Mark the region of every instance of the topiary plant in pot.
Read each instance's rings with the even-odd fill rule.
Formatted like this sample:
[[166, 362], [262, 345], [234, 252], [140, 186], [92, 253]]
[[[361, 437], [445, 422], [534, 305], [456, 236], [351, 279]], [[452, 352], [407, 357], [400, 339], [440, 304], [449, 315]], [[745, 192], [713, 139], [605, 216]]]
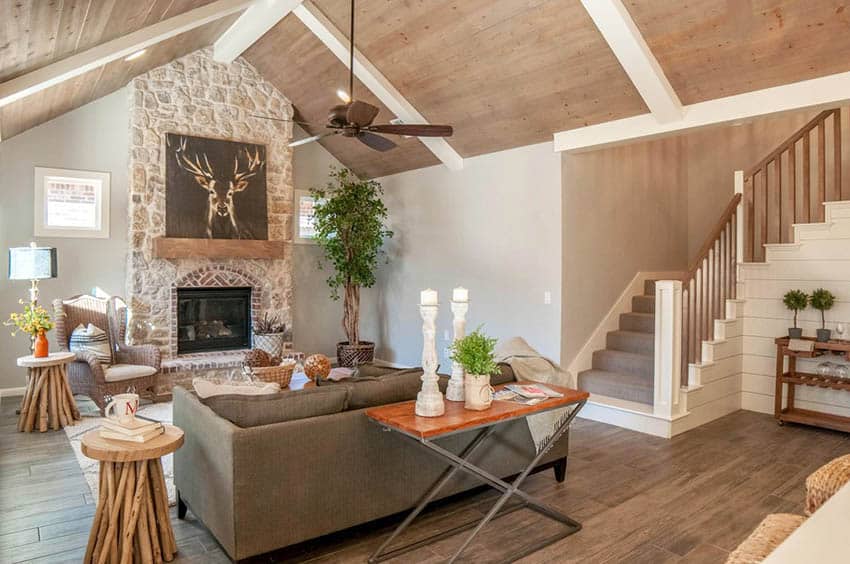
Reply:
[[310, 191], [316, 200], [314, 211], [315, 240], [322, 250], [325, 261], [331, 265], [334, 272], [327, 279], [332, 299], [338, 300], [342, 289], [343, 305], [343, 315], [342, 324], [347, 340], [337, 344], [337, 359], [340, 366], [351, 366], [374, 360], [374, 343], [360, 340], [359, 328], [360, 314], [360, 288], [373, 286], [379, 259], [383, 254], [382, 247], [385, 240], [394, 234], [384, 226], [387, 216], [387, 209], [382, 201], [383, 189], [377, 181], [360, 179], [347, 168], [332, 168], [329, 181], [325, 189], [314, 189]]
[[492, 390], [490, 386], [490, 376], [498, 372], [498, 366], [495, 360], [494, 350], [498, 339], [486, 337], [480, 327], [468, 335], [453, 342], [451, 346], [451, 359], [461, 365], [465, 372], [464, 388], [466, 409], [477, 410], [489, 409], [492, 400]]
[[821, 288], [817, 288], [812, 294], [809, 300], [812, 307], [820, 311], [822, 320], [822, 328], [817, 330], [817, 341], [822, 342], [830, 341], [831, 331], [825, 327], [825, 311], [833, 307], [835, 300], [835, 296], [828, 290]]
[[802, 337], [802, 328], [797, 328], [797, 323], [798, 313], [806, 308], [810, 297], [803, 291], [797, 289], [795, 290], [789, 290], [783, 297], [783, 302], [787, 309], [793, 311], [793, 328], [788, 329], [789, 337], [798, 339]]

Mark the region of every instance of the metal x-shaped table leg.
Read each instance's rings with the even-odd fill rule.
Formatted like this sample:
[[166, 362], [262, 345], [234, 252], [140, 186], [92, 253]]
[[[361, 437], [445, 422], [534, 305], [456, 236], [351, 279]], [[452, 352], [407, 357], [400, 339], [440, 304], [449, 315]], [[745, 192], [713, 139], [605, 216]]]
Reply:
[[[586, 402], [581, 400], [573, 409], [569, 416], [565, 418], [528, 465], [510, 484], [469, 462], [472, 454], [495, 429], [495, 425], [486, 428], [458, 455], [446, 450], [429, 439], [417, 439], [405, 435], [401, 435], [425, 447], [431, 452], [450, 463], [449, 467], [428, 491], [417, 506], [369, 558], [370, 564], [386, 560], [474, 527], [474, 529], [448, 562], [452, 563], [456, 561], [483, 528], [492, 520], [522, 508], [527, 507], [566, 526], [567, 530], [563, 533], [528, 548], [520, 554], [513, 555], [508, 561], [512, 561], [532, 553], [580, 530], [581, 524], [560, 512], [536, 500], [519, 488], [534, 468], [566, 431], [574, 418]], [[472, 521], [437, 534], [412, 544], [404, 546], [386, 553], [383, 552], [413, 521], [436, 496], [445, 485], [459, 469], [473, 476], [503, 493], [487, 514], [479, 522]], [[524, 502], [502, 510], [508, 500], [514, 496], [521, 498]]]

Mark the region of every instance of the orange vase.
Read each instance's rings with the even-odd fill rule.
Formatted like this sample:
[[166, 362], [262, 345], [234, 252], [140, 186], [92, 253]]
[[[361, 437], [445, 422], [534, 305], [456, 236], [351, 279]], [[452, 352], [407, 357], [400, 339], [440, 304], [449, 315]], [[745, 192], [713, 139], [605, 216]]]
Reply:
[[38, 334], [35, 340], [34, 351], [33, 356], [37, 358], [43, 358], [48, 357], [49, 353], [49, 346], [48, 341], [43, 330], [38, 332]]

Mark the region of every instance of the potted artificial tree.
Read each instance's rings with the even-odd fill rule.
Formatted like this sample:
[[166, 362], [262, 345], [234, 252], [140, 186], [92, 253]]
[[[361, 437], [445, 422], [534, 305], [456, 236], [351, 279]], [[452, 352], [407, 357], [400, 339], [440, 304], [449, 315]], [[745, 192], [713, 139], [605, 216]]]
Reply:
[[817, 342], [825, 342], [830, 341], [831, 331], [825, 327], [825, 311], [830, 309], [834, 306], [835, 297], [830, 291], [822, 288], [817, 288], [812, 294], [809, 301], [812, 307], [820, 311], [822, 320], [822, 328], [817, 329]]
[[329, 182], [325, 189], [314, 189], [310, 191], [315, 198], [314, 215], [315, 241], [322, 248], [325, 260], [333, 267], [334, 273], [327, 278], [332, 300], [339, 300], [341, 288], [343, 295], [343, 327], [347, 340], [337, 344], [337, 361], [342, 366], [351, 366], [374, 360], [374, 343], [360, 340], [359, 328], [360, 304], [360, 288], [373, 286], [375, 282], [375, 272], [385, 239], [393, 235], [384, 225], [387, 215], [387, 210], [381, 199], [383, 192], [381, 184], [373, 180], [362, 180], [346, 168], [332, 168]]
[[494, 350], [498, 339], [488, 337], [482, 333], [480, 327], [473, 332], [462, 338], [455, 340], [451, 346], [451, 359], [461, 365], [465, 371], [464, 390], [465, 408], [473, 410], [485, 410], [489, 408], [492, 402], [492, 389], [490, 385], [490, 375], [498, 373], [498, 366], [495, 360]]
[[787, 309], [794, 311], [793, 318], [794, 326], [788, 329], [788, 333], [790, 338], [798, 339], [802, 337], [802, 328], [797, 328], [797, 323], [798, 313], [806, 308], [810, 297], [804, 292], [798, 289], [796, 290], [790, 290], [783, 296], [783, 302]]

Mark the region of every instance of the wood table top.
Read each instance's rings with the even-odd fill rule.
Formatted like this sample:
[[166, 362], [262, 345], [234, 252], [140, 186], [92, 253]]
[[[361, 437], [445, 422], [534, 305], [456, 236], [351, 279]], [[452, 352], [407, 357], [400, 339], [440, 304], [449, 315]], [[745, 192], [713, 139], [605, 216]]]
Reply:
[[100, 436], [100, 428], [87, 432], [82, 438], [82, 451], [85, 456], [94, 459], [107, 462], [126, 462], [146, 460], [157, 458], [175, 451], [182, 446], [184, 439], [184, 432], [178, 427], [165, 423], [165, 432], [161, 435], [144, 443], [139, 443], [107, 439]]
[[47, 357], [37, 358], [32, 355], [17, 358], [17, 365], [20, 367], [27, 367], [31, 368], [46, 367], [69, 363], [75, 359], [76, 357], [75, 353], [66, 351], [50, 353]]
[[[375, 407], [366, 410], [366, 415], [380, 424], [411, 436], [422, 439], [434, 437], [491, 425], [496, 423], [528, 416], [577, 403], [590, 397], [588, 392], [549, 384], [545, 385], [550, 388], [564, 394], [562, 398], [551, 398], [534, 405], [525, 405], [511, 401], [494, 400], [490, 408], [482, 411], [466, 410], [463, 402], [445, 401], [445, 414], [438, 417], [423, 417], [415, 415], [415, 401], [411, 401]], [[505, 386], [495, 386], [497, 391]]]

